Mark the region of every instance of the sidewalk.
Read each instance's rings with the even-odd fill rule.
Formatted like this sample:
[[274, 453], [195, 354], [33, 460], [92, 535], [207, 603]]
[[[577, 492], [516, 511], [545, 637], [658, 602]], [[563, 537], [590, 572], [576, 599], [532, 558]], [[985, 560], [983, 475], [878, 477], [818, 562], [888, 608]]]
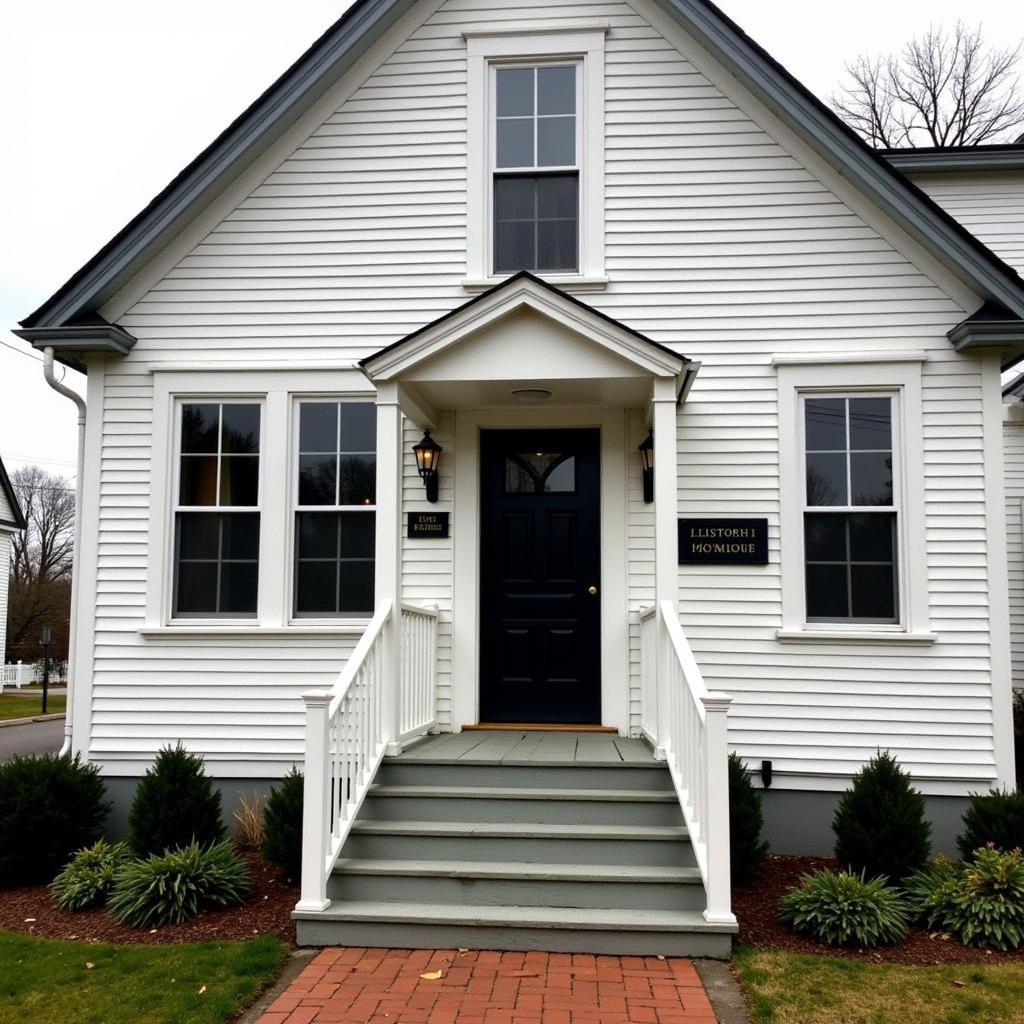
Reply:
[[259, 1024], [714, 1024], [716, 1018], [695, 967], [689, 960], [676, 958], [596, 956], [591, 955], [440, 950], [422, 951], [349, 948], [322, 950], [260, 1018]]

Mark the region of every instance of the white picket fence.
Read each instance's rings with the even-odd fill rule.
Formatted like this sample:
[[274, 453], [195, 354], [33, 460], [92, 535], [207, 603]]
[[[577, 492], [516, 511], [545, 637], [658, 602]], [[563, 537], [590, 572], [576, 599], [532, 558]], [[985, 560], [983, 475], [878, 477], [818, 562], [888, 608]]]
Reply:
[[27, 664], [20, 661], [14, 664], [4, 664], [0, 678], [0, 692], [9, 687], [19, 688], [41, 680], [41, 675], [36, 664]]

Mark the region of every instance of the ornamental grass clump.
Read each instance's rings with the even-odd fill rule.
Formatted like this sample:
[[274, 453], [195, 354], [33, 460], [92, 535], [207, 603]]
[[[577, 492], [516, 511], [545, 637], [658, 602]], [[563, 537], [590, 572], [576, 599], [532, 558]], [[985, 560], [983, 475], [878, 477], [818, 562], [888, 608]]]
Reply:
[[116, 871], [132, 857], [128, 844], [121, 842], [113, 844], [101, 840], [78, 851], [51, 883], [51, 890], [58, 906], [65, 910], [83, 910], [105, 903], [111, 891]]
[[907, 880], [908, 892], [924, 924], [928, 927], [953, 934], [965, 945], [1004, 951], [1017, 949], [1024, 945], [1024, 857], [1019, 850], [1004, 852], [990, 844], [975, 851], [973, 859], [956, 865], [940, 860]]
[[833, 946], [849, 946], [866, 949], [878, 946], [899, 944], [906, 935], [914, 910], [901, 891], [887, 886], [884, 876], [867, 879], [862, 875], [822, 870], [802, 877], [800, 886], [789, 891], [780, 901], [780, 920], [789, 923], [794, 931]]
[[251, 886], [246, 866], [234, 851], [230, 843], [226, 841], [205, 847], [192, 843], [182, 848], [124, 864], [116, 873], [108, 906], [111, 916], [120, 923], [138, 927], [151, 927], [178, 923], [194, 918], [203, 908], [234, 905], [243, 902], [250, 893]]

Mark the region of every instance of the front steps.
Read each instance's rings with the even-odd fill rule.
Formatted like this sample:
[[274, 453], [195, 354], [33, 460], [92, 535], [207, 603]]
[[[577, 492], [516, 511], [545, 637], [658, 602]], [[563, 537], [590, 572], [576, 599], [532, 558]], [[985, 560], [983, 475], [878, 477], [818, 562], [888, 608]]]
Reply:
[[327, 885], [331, 907], [321, 913], [295, 913], [299, 944], [442, 948], [453, 947], [600, 953], [728, 956], [733, 928], [707, 924], [701, 915], [706, 898], [667, 770], [637, 741], [588, 736], [559, 735], [546, 743], [535, 734], [479, 733], [430, 738], [383, 763]]

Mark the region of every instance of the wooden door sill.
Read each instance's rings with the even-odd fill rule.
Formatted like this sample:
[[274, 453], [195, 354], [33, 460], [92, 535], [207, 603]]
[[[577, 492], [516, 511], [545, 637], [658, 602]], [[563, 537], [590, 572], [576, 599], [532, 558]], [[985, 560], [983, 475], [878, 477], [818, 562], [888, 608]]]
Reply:
[[475, 724], [462, 725], [462, 731], [524, 731], [605, 733], [618, 734], [618, 729], [614, 727], [592, 724], [540, 723], [492, 723], [483, 722]]

